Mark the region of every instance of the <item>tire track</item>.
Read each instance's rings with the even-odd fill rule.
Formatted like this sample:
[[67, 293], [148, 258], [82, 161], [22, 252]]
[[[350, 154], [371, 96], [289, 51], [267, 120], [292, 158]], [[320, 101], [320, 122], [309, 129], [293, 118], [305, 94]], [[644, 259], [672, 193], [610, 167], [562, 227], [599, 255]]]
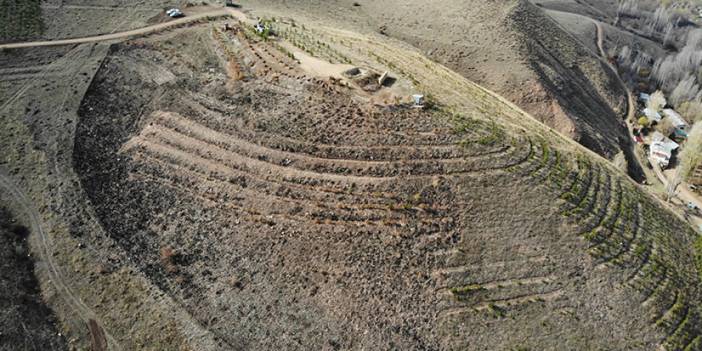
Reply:
[[28, 217], [32, 230], [38, 237], [40, 245], [38, 252], [42, 260], [47, 263], [51, 283], [56, 291], [62, 298], [87, 325], [91, 320], [95, 320], [102, 327], [108, 342], [112, 350], [123, 350], [116, 339], [104, 328], [104, 324], [100, 322], [98, 315], [77, 296], [65, 282], [59, 267], [53, 260], [53, 252], [51, 248], [52, 244], [43, 228], [39, 213], [36, 210], [29, 199], [21, 189], [13, 183], [11, 179], [4, 171], [0, 171], [0, 187], [4, 189], [16, 202], [23, 210]]

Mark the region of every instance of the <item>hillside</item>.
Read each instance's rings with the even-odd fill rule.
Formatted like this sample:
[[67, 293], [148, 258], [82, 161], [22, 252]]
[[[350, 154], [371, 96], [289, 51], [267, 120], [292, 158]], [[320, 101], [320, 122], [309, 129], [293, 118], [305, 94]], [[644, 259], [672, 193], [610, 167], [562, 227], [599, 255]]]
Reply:
[[52, 312], [42, 300], [37, 281], [34, 275], [34, 263], [29, 253], [26, 240], [30, 230], [16, 222], [10, 212], [4, 208], [0, 208], [0, 312], [0, 325], [2, 332], [0, 340], [0, 350], [17, 350], [17, 349], [38, 351], [49, 350], [66, 350], [66, 342], [58, 331], [56, 325], [56, 319]]
[[[36, 228], [32, 245], [43, 295], [57, 315], [72, 347], [101, 349], [268, 350], [276, 349], [531, 350], [594, 349], [701, 349], [700, 276], [695, 264], [694, 232], [606, 160], [543, 125], [511, 103], [392, 36], [350, 30], [309, 22], [291, 14], [272, 23], [281, 41], [254, 34], [250, 25], [227, 20], [235, 29], [225, 30], [224, 20], [203, 21], [135, 38], [78, 45], [4, 50], [0, 55], [3, 73], [0, 140], [0, 188], [12, 204], [20, 204]], [[373, 79], [339, 74], [355, 65], [365, 72], [392, 72], [386, 86], [374, 86]], [[414, 108], [407, 97], [415, 92], [424, 92], [432, 105], [424, 109]]]
[[[589, 50], [579, 39], [572, 36], [538, 7], [525, 0], [497, 1], [445, 1], [438, 5], [422, 1], [351, 1], [341, 0], [330, 2], [308, 1], [272, 1], [242, 2], [256, 8], [257, 12], [276, 14], [282, 17], [294, 12], [297, 16], [309, 16], [320, 21], [330, 17], [335, 25], [342, 25], [352, 30], [373, 31], [408, 42], [425, 52], [427, 56], [509, 99], [538, 119], [610, 160], [623, 149], [630, 160], [627, 132], [621, 123], [627, 111], [626, 95], [597, 56], [596, 51]], [[590, 23], [590, 31], [595, 34], [595, 25]]]

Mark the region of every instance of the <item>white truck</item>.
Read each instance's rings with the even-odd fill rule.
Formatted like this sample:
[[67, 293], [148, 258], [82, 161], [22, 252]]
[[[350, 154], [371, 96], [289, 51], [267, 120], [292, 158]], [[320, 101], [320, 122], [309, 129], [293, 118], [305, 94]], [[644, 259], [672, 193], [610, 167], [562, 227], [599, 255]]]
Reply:
[[169, 17], [173, 18], [184, 17], [184, 14], [180, 9], [176, 8], [172, 8], [168, 10], [167, 9], [166, 13]]

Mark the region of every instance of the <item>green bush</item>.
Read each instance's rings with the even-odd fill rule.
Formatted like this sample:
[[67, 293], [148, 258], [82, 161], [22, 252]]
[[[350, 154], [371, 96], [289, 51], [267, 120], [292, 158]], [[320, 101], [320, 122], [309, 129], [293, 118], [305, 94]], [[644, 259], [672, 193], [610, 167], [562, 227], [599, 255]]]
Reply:
[[698, 236], [698, 237], [695, 242], [694, 246], [695, 256], [696, 266], [698, 274], [702, 280], [702, 236]]

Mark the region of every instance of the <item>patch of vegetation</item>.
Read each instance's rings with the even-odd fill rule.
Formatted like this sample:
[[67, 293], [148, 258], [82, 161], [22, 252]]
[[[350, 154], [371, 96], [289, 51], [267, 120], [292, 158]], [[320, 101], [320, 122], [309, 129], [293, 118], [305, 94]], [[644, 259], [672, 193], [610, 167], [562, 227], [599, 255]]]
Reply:
[[16, 41], [35, 38], [43, 33], [44, 29], [44, 25], [42, 19], [41, 0], [0, 0], [0, 42]]
[[[493, 145], [507, 138], [505, 130], [494, 121], [490, 121], [488, 122], [456, 113], [451, 113], [451, 120], [454, 125], [453, 132], [457, 134], [468, 134], [469, 136], [464, 139], [459, 143], [463, 146], [468, 146], [476, 143], [484, 146]], [[477, 134], [477, 138], [473, 137]]]
[[501, 307], [493, 303], [490, 303], [487, 305], [487, 309], [494, 317], [499, 318], [503, 318], [506, 314], [505, 310]]
[[[332, 63], [340, 63], [351, 64], [353, 61], [330, 45], [320, 33], [312, 32], [308, 33], [307, 29], [304, 26], [300, 28], [292, 24], [289, 28], [285, 28], [280, 30], [274, 29], [282, 38], [289, 42], [294, 46], [298, 48], [312, 56], [316, 56], [326, 59]], [[328, 40], [333, 42], [333, 38]]]
[[480, 291], [484, 289], [480, 284], [469, 284], [471, 285], [467, 285], [458, 287], [454, 287], [450, 288], [450, 291], [453, 295], [458, 296], [462, 296], [467, 295], [474, 292]]
[[695, 258], [696, 262], [696, 266], [698, 274], [701, 280], [702, 278], [702, 236], [699, 236], [696, 240], [694, 244]]

